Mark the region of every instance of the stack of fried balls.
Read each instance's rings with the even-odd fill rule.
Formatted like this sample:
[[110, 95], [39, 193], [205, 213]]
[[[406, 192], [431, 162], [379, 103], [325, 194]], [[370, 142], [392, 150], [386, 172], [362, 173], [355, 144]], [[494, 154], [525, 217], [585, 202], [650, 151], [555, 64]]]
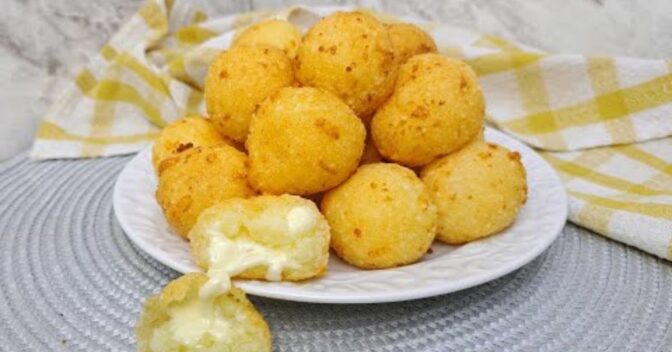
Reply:
[[[485, 102], [474, 71], [464, 62], [437, 54], [437, 46], [429, 35], [411, 23], [384, 23], [364, 12], [337, 12], [322, 19], [304, 34], [285, 20], [269, 20], [253, 25], [237, 35], [230, 49], [218, 55], [212, 62], [204, 83], [207, 117], [188, 116], [165, 127], [153, 146], [153, 165], [159, 180], [156, 198], [174, 232], [190, 241], [195, 260], [208, 274], [191, 274], [171, 283], [162, 294], [149, 299], [138, 327], [140, 351], [243, 351], [271, 351], [269, 329], [239, 289], [213, 289], [214, 274], [225, 272], [232, 277], [268, 280], [305, 280], [324, 274], [330, 250], [347, 263], [363, 269], [382, 269], [419, 262], [435, 240], [456, 246], [494, 234], [511, 225], [527, 197], [526, 174], [518, 153], [483, 140]], [[188, 318], [199, 320], [185, 328], [180, 321]]]

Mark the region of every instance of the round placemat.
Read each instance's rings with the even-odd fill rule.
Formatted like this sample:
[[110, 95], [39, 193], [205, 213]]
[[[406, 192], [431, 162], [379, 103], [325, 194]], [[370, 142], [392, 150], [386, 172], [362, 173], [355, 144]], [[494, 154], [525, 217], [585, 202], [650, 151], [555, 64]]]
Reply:
[[[276, 351], [648, 351], [669, 351], [672, 344], [672, 264], [569, 225], [558, 240], [539, 258], [510, 275], [472, 289], [433, 298], [399, 303], [371, 305], [324, 305], [287, 302], [251, 297], [271, 326]], [[131, 244], [116, 222], [112, 208], [112, 191], [115, 178], [129, 157], [118, 157], [95, 160], [30, 162], [23, 155], [2, 163], [0, 172], [0, 351], [134, 351], [135, 347], [133, 327], [145, 297], [156, 292], [178, 274], [148, 257]]]

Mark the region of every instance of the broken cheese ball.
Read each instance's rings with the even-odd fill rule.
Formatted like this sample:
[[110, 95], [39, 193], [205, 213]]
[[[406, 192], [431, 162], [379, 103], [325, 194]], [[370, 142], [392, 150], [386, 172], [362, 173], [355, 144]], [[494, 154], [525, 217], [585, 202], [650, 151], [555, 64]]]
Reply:
[[244, 292], [234, 287], [224, 292], [204, 298], [199, 298], [199, 290], [209, 279], [201, 273], [191, 273], [183, 276], [169, 283], [160, 294], [149, 297], [145, 303], [143, 311], [136, 327], [139, 352], [197, 352], [220, 351], [251, 352], [270, 352], [272, 344], [269, 327], [260, 314], [246, 297]]
[[211, 292], [226, 290], [230, 284], [229, 277], [275, 281], [285, 280], [297, 281], [315, 277], [325, 272], [328, 261], [330, 234], [328, 223], [312, 201], [296, 196], [287, 195], [275, 196], [266, 195], [245, 199], [228, 199], [204, 211], [199, 218], [190, 235], [193, 256], [197, 264], [206, 270], [211, 280], [203, 287]]

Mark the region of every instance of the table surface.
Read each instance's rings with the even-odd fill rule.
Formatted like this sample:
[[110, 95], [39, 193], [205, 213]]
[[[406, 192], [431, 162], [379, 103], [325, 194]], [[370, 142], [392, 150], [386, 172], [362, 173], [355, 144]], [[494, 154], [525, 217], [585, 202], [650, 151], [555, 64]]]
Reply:
[[[299, 3], [308, 5], [353, 4], [399, 15], [407, 15], [444, 22], [512, 39], [554, 52], [571, 52], [610, 55], [653, 57], [672, 57], [672, 46], [663, 39], [672, 37], [672, 1], [666, 0], [541, 0], [511, 0], [507, 1], [481, 0], [428, 1], [344, 0], [335, 1], [319, 0], [231, 0], [227, 1], [211, 1], [203, 4], [210, 13], [231, 13], [266, 8], [279, 8]], [[1, 0], [3, 9], [0, 13], [0, 127], [0, 161], [29, 147], [38, 121], [65, 85], [137, 9], [144, 0], [95, 0], [85, 1]]]
[[[385, 304], [344, 305], [310, 304], [250, 297], [272, 328], [275, 352], [484, 352], [514, 351], [557, 352], [563, 351], [670, 352], [672, 344], [672, 264], [635, 249], [592, 234], [573, 225], [567, 225], [559, 237], [546, 252], [524, 267], [504, 277], [470, 289], [426, 299]], [[156, 292], [178, 274], [157, 262], [132, 245], [114, 218], [112, 196], [114, 181], [130, 157], [115, 157], [89, 160], [28, 162], [25, 154], [0, 164], [0, 266], [0, 352], [68, 352], [133, 351], [135, 343], [133, 328], [145, 297]]]

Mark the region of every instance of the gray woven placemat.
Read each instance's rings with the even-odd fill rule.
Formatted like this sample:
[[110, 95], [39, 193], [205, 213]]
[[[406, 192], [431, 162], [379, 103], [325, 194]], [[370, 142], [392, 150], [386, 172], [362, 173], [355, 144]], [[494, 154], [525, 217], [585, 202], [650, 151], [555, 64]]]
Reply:
[[[514, 273], [484, 285], [457, 293], [428, 299], [394, 304], [338, 306], [294, 303], [257, 298], [252, 299], [271, 325], [276, 351], [641, 351], [672, 351], [672, 265], [641, 252], [588, 233], [568, 224], [563, 235], [541, 257]], [[113, 182], [128, 158], [120, 157], [99, 160], [31, 162], [21, 155], [0, 165], [0, 351], [134, 351], [133, 327], [144, 297], [157, 291], [177, 274], [148, 257], [129, 242], [116, 222], [112, 208]]]

